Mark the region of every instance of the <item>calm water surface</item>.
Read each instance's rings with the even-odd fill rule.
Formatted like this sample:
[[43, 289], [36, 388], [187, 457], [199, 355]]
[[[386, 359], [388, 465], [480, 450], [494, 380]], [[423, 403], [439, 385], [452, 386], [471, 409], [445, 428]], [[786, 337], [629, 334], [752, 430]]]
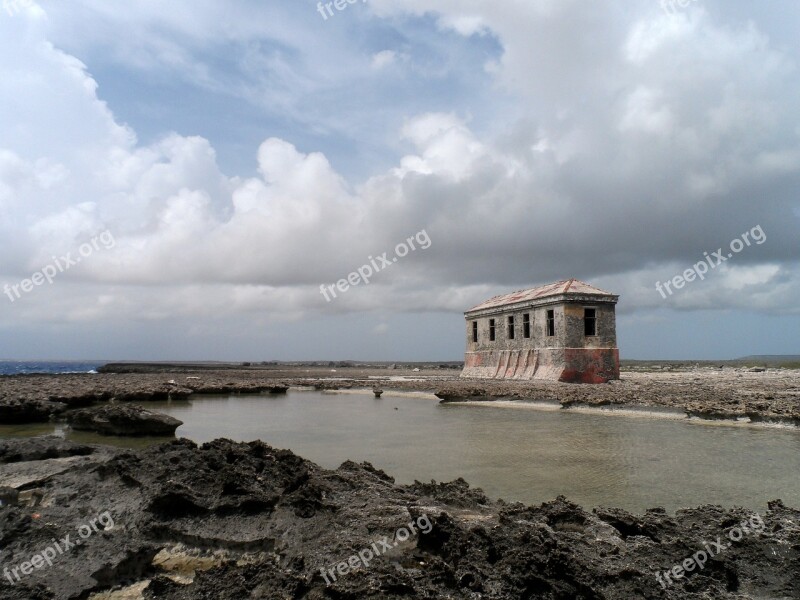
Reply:
[[[185, 421], [176, 433], [202, 443], [222, 436], [241, 441], [260, 439], [276, 447], [286, 448], [325, 467], [334, 468], [346, 460], [368, 461], [406, 484], [416, 479], [446, 481], [462, 476], [473, 486], [482, 487], [489, 496], [535, 504], [562, 494], [586, 507], [617, 506], [636, 511], [660, 505], [670, 510], [710, 503], [764, 510], [767, 501], [776, 498], [800, 507], [800, 432], [790, 429], [695, 423], [689, 421], [623, 416], [605, 416], [554, 410], [535, 410], [529, 405], [475, 404], [441, 405], [429, 398], [384, 395], [380, 400], [368, 395], [291, 391], [287, 396], [208, 396], [180, 402], [148, 403], [150, 407]], [[65, 434], [76, 441], [146, 445], [156, 440], [122, 440], [69, 431]], [[0, 426], [0, 438], [53, 432], [53, 425], [17, 427]]]

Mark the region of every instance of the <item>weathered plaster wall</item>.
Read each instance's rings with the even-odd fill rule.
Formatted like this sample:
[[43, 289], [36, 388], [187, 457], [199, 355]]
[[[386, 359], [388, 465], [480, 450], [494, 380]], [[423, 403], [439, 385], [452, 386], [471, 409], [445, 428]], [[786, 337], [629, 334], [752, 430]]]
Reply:
[[[572, 348], [616, 348], [615, 315], [615, 305], [603, 304], [592, 305], [583, 303], [577, 304], [570, 303], [564, 306], [566, 335], [566, 341], [565, 346]], [[590, 337], [584, 336], [584, 311], [587, 307], [596, 309], [597, 319], [597, 335]]]
[[[542, 379], [591, 383], [598, 383], [619, 378], [619, 362], [615, 329], [615, 307], [613, 303], [563, 302], [556, 304], [502, 311], [466, 319], [466, 342], [465, 367], [461, 377], [523, 379]], [[584, 321], [584, 307], [596, 308], [597, 319], [597, 336], [585, 336]], [[547, 310], [553, 310], [555, 319], [555, 336], [546, 336]], [[526, 312], [531, 317], [531, 338], [523, 337], [523, 316]], [[489, 319], [495, 319], [495, 341], [490, 341]], [[508, 318], [514, 316], [514, 339], [510, 339]], [[473, 341], [473, 321], [478, 321], [478, 342]]]

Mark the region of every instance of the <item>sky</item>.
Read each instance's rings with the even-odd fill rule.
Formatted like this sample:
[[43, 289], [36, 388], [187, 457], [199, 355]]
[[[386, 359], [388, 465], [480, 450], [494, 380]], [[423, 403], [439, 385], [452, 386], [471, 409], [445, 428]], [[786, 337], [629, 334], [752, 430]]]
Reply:
[[465, 341], [463, 311], [492, 296], [574, 277], [621, 296], [617, 309], [618, 340], [622, 359], [722, 359], [754, 354], [800, 354], [800, 76], [800, 4], [791, 0], [756, 3], [738, 0], [370, 0], [319, 4], [310, 0], [134, 0], [0, 0], [0, 358], [115, 360], [461, 360]]

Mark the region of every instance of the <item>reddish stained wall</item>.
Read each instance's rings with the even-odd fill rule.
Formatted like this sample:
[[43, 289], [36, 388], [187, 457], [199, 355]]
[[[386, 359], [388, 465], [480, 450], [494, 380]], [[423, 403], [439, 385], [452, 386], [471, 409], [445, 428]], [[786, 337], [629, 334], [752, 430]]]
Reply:
[[465, 355], [465, 366], [470, 367], [478, 367], [483, 366], [483, 360], [484, 354], [482, 353], [477, 352], [473, 353], [469, 353]]
[[617, 348], [546, 348], [537, 350], [536, 358], [522, 356], [516, 351], [468, 352], [465, 356], [465, 367], [461, 377], [495, 379], [520, 379], [524, 380], [537, 379], [576, 383], [596, 384], [619, 378], [619, 352]]
[[619, 349], [581, 349], [567, 348], [565, 352], [565, 367], [558, 381], [573, 383], [605, 383], [613, 379], [619, 379]]

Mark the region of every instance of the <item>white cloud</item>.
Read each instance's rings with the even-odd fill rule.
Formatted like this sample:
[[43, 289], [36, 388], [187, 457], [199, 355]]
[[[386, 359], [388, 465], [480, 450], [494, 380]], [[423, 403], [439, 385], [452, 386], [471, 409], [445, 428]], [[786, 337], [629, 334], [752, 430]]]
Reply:
[[674, 120], [669, 108], [663, 105], [663, 95], [659, 92], [641, 87], [635, 90], [629, 95], [625, 114], [622, 119], [621, 126], [623, 130], [637, 131], [665, 136], [670, 134], [674, 125]]
[[[765, 311], [789, 311], [797, 291], [795, 187], [800, 175], [800, 134], [796, 114], [798, 85], [791, 62], [754, 28], [734, 29], [717, 26], [704, 11], [676, 21], [646, 9], [620, 21], [616, 11], [572, 2], [471, 2], [468, 10], [453, 0], [435, 7], [442, 26], [466, 35], [497, 35], [505, 51], [495, 70], [498, 83], [519, 94], [522, 118], [501, 130], [468, 115], [432, 110], [408, 116], [399, 136], [410, 145], [396, 164], [360, 183], [348, 182], [323, 153], [299, 149], [295, 140], [270, 137], [252, 151], [259, 169], [255, 177], [224, 174], [208, 139], [167, 132], [156, 142], [142, 144], [97, 96], [97, 85], [84, 64], [49, 44], [43, 18], [0, 22], [4, 48], [16, 44], [16, 52], [0, 52], [0, 229], [5, 243], [0, 276], [13, 283], [105, 228], [115, 234], [116, 248], [96, 255], [48, 289], [40, 288], [0, 320], [42, 321], [56, 310], [66, 319], [159, 319], [260, 314], [295, 319], [312, 313], [443, 310], [456, 312], [496, 292], [568, 276], [584, 277], [623, 294], [628, 308], [663, 306], [653, 284], [759, 221], [769, 233], [769, 242], [737, 258], [738, 263], [668, 301], [680, 309], [751, 305]], [[429, 251], [419, 252], [328, 306], [318, 292], [318, 285], [335, 281], [424, 227], [435, 243]], [[182, 25], [171, 11], [156, 14], [144, 6], [131, 26], [145, 32], [157, 18], [167, 18], [188, 37], [202, 40], [212, 25], [205, 17]], [[431, 11], [429, 3], [410, 1], [392, 7], [376, 1], [378, 14]], [[386, 69], [402, 56], [390, 50], [366, 54], [364, 64]], [[258, 33], [236, 21], [237, 35], [254, 37]], [[166, 56], [176, 65], [192, 61], [179, 53]], [[113, 16], [98, 3], [91, 3], [106, 20]]]
[[392, 64], [396, 61], [398, 56], [396, 52], [391, 50], [384, 50], [377, 53], [372, 56], [372, 68], [379, 70]]

